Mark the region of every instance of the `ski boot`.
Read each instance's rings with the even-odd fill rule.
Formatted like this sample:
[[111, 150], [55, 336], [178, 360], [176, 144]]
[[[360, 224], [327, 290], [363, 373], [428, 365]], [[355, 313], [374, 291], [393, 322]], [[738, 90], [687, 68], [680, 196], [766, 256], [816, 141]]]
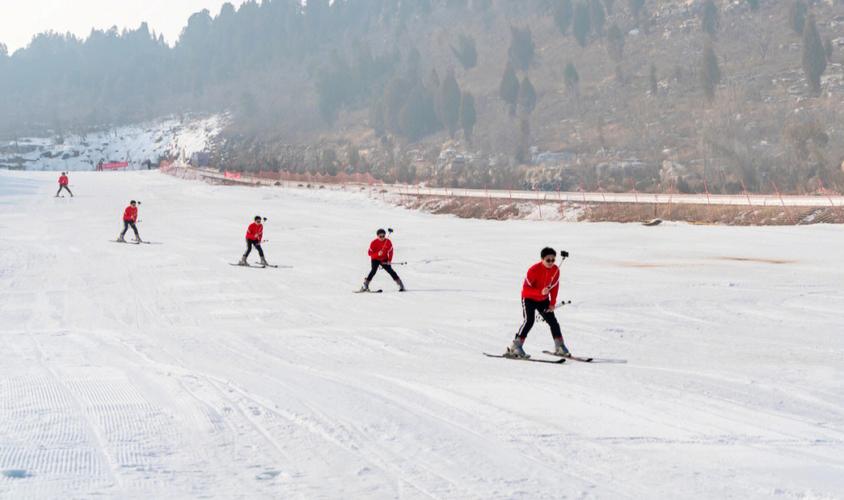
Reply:
[[260, 260], [260, 265], [265, 266], [265, 267], [270, 265], [269, 264], [264, 257], [261, 257]]
[[507, 351], [505, 352], [504, 356], [514, 358], [531, 358], [523, 349], [523, 340], [519, 338], [516, 339], [514, 339], [511, 345], [507, 347]]
[[363, 284], [360, 289], [359, 292], [362, 293], [369, 292], [369, 285], [370, 281], [368, 280], [364, 280]]
[[248, 266], [247, 259], [247, 257], [246, 256], [242, 256], [241, 260], [238, 263], [239, 266]]
[[116, 241], [120, 243], [127, 243], [122, 235], [118, 237]]
[[399, 279], [394, 282], [399, 286], [399, 292], [405, 292], [406, 290], [401, 279]]
[[555, 348], [553, 352], [555, 355], [563, 357], [570, 357], [571, 354], [567, 347], [566, 347], [562, 338], [558, 339], [555, 339]]

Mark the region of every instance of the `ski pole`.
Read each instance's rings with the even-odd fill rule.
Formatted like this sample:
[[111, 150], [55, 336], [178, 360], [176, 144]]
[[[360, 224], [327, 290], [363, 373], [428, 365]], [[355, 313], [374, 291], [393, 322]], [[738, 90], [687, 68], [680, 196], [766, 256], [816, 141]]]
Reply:
[[[555, 309], [562, 307], [566, 306], [564, 305], [569, 305], [571, 304], [571, 300], [566, 301], [565, 299], [555, 306]], [[545, 322], [544, 318], [540, 316], [540, 319], [538, 319], [542, 322]], [[549, 312], [547, 309], [545, 312]]]
[[[560, 264], [562, 264], [569, 255], [568, 251], [562, 250], [560, 254], [561, 258], [561, 260]], [[549, 292], [558, 286], [560, 282], [560, 278], [558, 274], [558, 280], [549, 287], [548, 288]]]

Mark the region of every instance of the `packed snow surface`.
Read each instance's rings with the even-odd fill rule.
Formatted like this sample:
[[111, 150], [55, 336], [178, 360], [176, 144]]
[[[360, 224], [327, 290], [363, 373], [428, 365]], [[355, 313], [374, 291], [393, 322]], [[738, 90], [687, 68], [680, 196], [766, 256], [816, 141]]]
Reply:
[[[179, 180], [156, 172], [76, 173], [70, 179], [76, 198], [54, 198], [55, 174], [0, 171], [0, 498], [479, 498], [842, 498], [844, 487], [844, 231], [840, 226], [737, 228], [663, 224], [653, 229], [636, 225], [464, 220], [403, 210], [351, 193], [271, 188], [224, 187]], [[606, 362], [553, 365], [487, 358], [481, 352], [502, 352], [522, 320], [519, 295], [523, 274], [545, 244], [567, 249], [561, 296], [574, 302], [558, 311], [571, 350]], [[399, 271], [411, 291], [400, 295], [382, 272], [374, 282], [383, 294], [353, 294], [369, 266], [365, 251], [376, 227], [393, 227]], [[242, 254], [246, 226], [256, 214], [268, 217], [265, 230], [267, 259], [286, 267], [265, 270], [229, 266]], [[140, 199], [141, 236], [161, 245], [113, 244], [128, 199]], [[552, 344], [546, 325], [538, 322], [525, 347], [537, 357]]]
[[144, 168], [144, 163], [149, 162], [156, 167], [162, 157], [177, 157], [187, 159], [194, 153], [206, 151], [220, 131], [225, 120], [225, 116], [215, 115], [207, 118], [163, 119], [135, 125], [121, 126], [80, 135], [73, 134], [48, 138], [22, 138], [12, 141], [0, 141], [0, 166], [30, 170], [72, 171], [93, 170], [99, 162], [128, 162], [130, 169]]

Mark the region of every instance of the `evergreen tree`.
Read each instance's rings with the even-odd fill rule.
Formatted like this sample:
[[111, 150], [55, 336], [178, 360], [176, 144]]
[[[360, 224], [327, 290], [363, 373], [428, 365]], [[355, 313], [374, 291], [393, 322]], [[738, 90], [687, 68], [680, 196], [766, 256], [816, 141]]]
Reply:
[[387, 130], [397, 134], [402, 134], [402, 126], [400, 122], [400, 113], [408, 99], [410, 92], [413, 88], [410, 82], [400, 77], [394, 77], [387, 85], [384, 94], [384, 121]]
[[810, 14], [806, 19], [803, 34], [802, 66], [811, 92], [816, 95], [820, 93], [821, 89], [821, 84], [820, 80], [827, 67], [827, 60], [826, 53], [818, 31], [814, 16]]
[[714, 100], [717, 87], [720, 83], [721, 79], [721, 74], [716, 54], [711, 43], [707, 41], [705, 46], [701, 63], [701, 70], [700, 70], [702, 86], [707, 100], [711, 102]]
[[795, 33], [802, 34], [805, 24], [808, 11], [808, 6], [801, 0], [795, 0], [790, 4], [788, 19], [789, 17], [789, 23]]
[[410, 92], [407, 99], [399, 113], [399, 124], [402, 135], [412, 141], [416, 141], [438, 130], [437, 118], [433, 108], [433, 99], [423, 85], [417, 83]]
[[509, 112], [510, 116], [515, 115], [516, 106], [519, 92], [519, 81], [512, 65], [508, 64], [502, 77], [499, 87], [499, 95], [503, 101], [507, 103], [509, 107]]
[[578, 43], [581, 47], [585, 47], [588, 43], [590, 33], [592, 29], [591, 22], [590, 10], [587, 4], [583, 3], [578, 3], [575, 8], [574, 12], [573, 27], [573, 33]]
[[477, 118], [475, 106], [475, 101], [473, 95], [468, 91], [463, 93], [460, 109], [460, 121], [464, 134], [465, 140], [470, 144], [472, 143], [473, 131], [476, 124]]
[[316, 86], [318, 98], [318, 105], [321, 117], [329, 123], [333, 122], [339, 110], [353, 98], [352, 88], [348, 84], [353, 81], [351, 69], [337, 51], [333, 51], [330, 59], [329, 66], [322, 70], [318, 76]]
[[834, 49], [832, 41], [830, 37], [827, 37], [824, 41], [824, 48], [826, 56], [828, 62], [832, 62], [833, 52], [834, 54]]
[[369, 112], [369, 125], [374, 131], [377, 137], [381, 137], [386, 133], [385, 110], [384, 101], [381, 99], [377, 99], [371, 104]]
[[525, 76], [522, 81], [519, 88], [518, 103], [519, 109], [523, 115], [531, 115], [535, 108], [537, 101], [537, 95], [534, 87], [528, 76]]
[[529, 160], [530, 142], [530, 116], [536, 107], [537, 101], [537, 97], [535, 89], [528, 76], [525, 76], [520, 84], [518, 101], [519, 109], [519, 126], [520, 132], [519, 141], [515, 156], [518, 161], [525, 164]]
[[706, 0], [703, 5], [701, 24], [703, 31], [714, 37], [717, 33], [719, 26], [719, 11], [713, 0]]
[[570, 93], [577, 95], [579, 94], [579, 84], [580, 78], [575, 66], [572, 62], [568, 62], [564, 70], [564, 83], [567, 90]]
[[645, 4], [645, 0], [629, 0], [629, 5], [630, 11], [633, 17], [638, 25], [642, 11]]
[[554, 22], [561, 34], [565, 35], [571, 25], [573, 17], [573, 8], [571, 0], [557, 0], [554, 10]]
[[449, 70], [446, 77], [441, 84], [439, 95], [439, 106], [441, 123], [448, 131], [451, 138], [457, 132], [460, 117], [461, 92], [453, 70]]
[[406, 77], [408, 80], [415, 81], [420, 78], [420, 74], [422, 62], [422, 56], [417, 47], [412, 47], [408, 52], [405, 65]]
[[511, 43], [508, 51], [509, 61], [513, 68], [522, 71], [527, 71], [533, 62], [535, 55], [535, 46], [530, 29], [511, 26]]
[[458, 42], [458, 46], [456, 49], [453, 45], [451, 49], [453, 53], [465, 70], [468, 70], [476, 67], [478, 61], [478, 57], [475, 40], [470, 36], [460, 34]]
[[760, 5], [759, 0], [746, 0], [752, 12], [753, 10], [754, 12], [758, 10]]
[[[0, 42], [0, 74], [4, 74], [5, 67], [8, 63], [8, 53], [6, 45]], [[0, 82], [0, 93], [4, 92], [3, 91], [3, 82]], [[0, 110], [2, 110], [2, 107], [0, 107]]]
[[615, 63], [620, 63], [623, 58], [625, 39], [624, 34], [617, 24], [615, 23], [608, 29], [606, 40], [608, 55]]
[[606, 14], [601, 0], [591, 0], [589, 4], [590, 10], [590, 19], [591, 25], [595, 33], [600, 36], [603, 32], [606, 19]]

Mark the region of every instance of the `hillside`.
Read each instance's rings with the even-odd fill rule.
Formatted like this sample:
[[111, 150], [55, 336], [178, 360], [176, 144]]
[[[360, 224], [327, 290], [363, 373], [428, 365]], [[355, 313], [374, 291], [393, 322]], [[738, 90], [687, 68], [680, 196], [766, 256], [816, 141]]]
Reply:
[[105, 130], [94, 130], [84, 134], [58, 135], [51, 137], [24, 137], [9, 141], [0, 141], [0, 168], [23, 170], [77, 171], [95, 169], [99, 163], [126, 162], [129, 169], [157, 167], [162, 160], [180, 158], [188, 161], [193, 154], [209, 150], [226, 122], [223, 116], [213, 116], [209, 118], [190, 118], [157, 120], [137, 125], [116, 126]]
[[[193, 15], [176, 47], [169, 49], [145, 26], [127, 33], [96, 32], [86, 41], [47, 36], [34, 40], [30, 48], [0, 59], [0, 66], [12, 71], [6, 94], [19, 97], [6, 103], [6, 114], [20, 128], [49, 122], [56, 129], [92, 120], [129, 121], [165, 111], [231, 112], [232, 120], [216, 149], [215, 165], [232, 170], [281, 170], [332, 173], [343, 170], [369, 172], [379, 178], [436, 185], [557, 190], [660, 191], [735, 193], [743, 191], [806, 193], [844, 189], [844, 134], [839, 114], [844, 104], [844, 70], [841, 56], [844, 4], [840, 1], [691, 1], [531, 0], [523, 2], [480, 0], [371, 1], [312, 1], [303, 8], [290, 1], [274, 0]], [[84, 85], [90, 73], [76, 73], [101, 61], [119, 79], [106, 85]], [[47, 68], [66, 73], [64, 79], [31, 79]], [[80, 86], [67, 100], [67, 89], [49, 85]], [[502, 78], [509, 64], [514, 70], [504, 88]]]

